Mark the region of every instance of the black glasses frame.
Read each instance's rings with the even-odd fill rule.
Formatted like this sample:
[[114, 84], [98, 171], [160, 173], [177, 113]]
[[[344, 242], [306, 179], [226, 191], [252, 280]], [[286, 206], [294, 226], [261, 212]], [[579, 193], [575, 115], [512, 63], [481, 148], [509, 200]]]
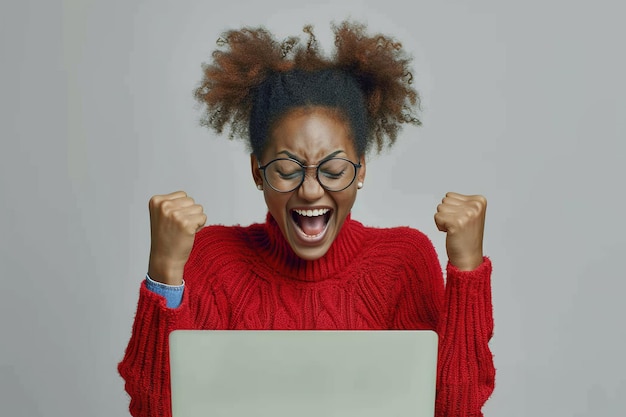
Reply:
[[[263, 166], [259, 166], [259, 169], [263, 171], [263, 175], [266, 183], [275, 191], [282, 193], [287, 193], [292, 192], [300, 187], [304, 182], [306, 175], [308, 169], [316, 168], [316, 174], [315, 178], [322, 188], [330, 192], [339, 192], [345, 190], [353, 184], [357, 176], [359, 168], [363, 166], [359, 163], [355, 163], [349, 159], [338, 157], [334, 157], [320, 161], [317, 165], [304, 165], [299, 161], [292, 158], [277, 158], [272, 160]], [[287, 191], [279, 190], [275, 188], [267, 178], [266, 168], [276, 161], [280, 161], [283, 160], [289, 161], [297, 163], [302, 169], [302, 174], [298, 185]], [[319, 179], [319, 170], [321, 165], [332, 160], [340, 160], [348, 162], [354, 166], [354, 176], [350, 182], [343, 188], [337, 190], [326, 187]]]

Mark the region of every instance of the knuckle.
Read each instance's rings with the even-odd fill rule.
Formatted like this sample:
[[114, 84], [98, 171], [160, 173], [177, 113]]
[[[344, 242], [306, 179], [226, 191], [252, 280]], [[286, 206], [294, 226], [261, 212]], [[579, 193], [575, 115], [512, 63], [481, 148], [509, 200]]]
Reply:
[[476, 215], [478, 215], [483, 212], [486, 206], [486, 205], [483, 201], [479, 200], [473, 202], [473, 206], [476, 213]]
[[149, 200], [148, 204], [150, 208], [154, 208], [157, 206], [158, 206], [162, 199], [162, 196], [158, 195], [153, 195]]
[[170, 212], [172, 208], [173, 204], [171, 200], [166, 200], [162, 202], [161, 201], [160, 207], [162, 212], [166, 214]]
[[184, 217], [182, 213], [178, 210], [171, 210], [167, 213], [169, 217], [170, 217], [175, 221], [180, 224], [181, 223], [184, 221]]
[[481, 205], [481, 206], [485, 206], [487, 203], [487, 202], [486, 198], [482, 195], [475, 195], [473, 201], [475, 202]]

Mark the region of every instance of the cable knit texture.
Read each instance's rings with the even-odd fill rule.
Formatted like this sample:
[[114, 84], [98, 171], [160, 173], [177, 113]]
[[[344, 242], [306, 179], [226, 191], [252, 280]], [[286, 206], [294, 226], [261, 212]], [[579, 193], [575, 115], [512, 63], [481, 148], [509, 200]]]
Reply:
[[488, 344], [493, 328], [490, 281], [491, 264], [488, 258], [474, 271], [463, 272], [448, 264], [446, 286], [432, 243], [423, 233], [407, 227], [383, 229], [365, 227], [349, 217], [326, 256], [314, 261], [304, 261], [294, 254], [272, 217], [268, 215], [266, 223], [244, 227], [208, 226], [197, 233], [195, 243], [184, 273], [186, 283], [182, 302], [177, 309], [168, 309], [164, 299], [141, 285], [138, 306], [130, 341], [118, 368], [130, 397], [130, 412], [135, 417], [171, 416], [168, 351], [168, 334], [175, 329], [265, 329], [334, 330], [431, 329], [440, 334], [436, 408], [436, 417], [482, 416], [481, 409], [493, 390], [495, 372]]

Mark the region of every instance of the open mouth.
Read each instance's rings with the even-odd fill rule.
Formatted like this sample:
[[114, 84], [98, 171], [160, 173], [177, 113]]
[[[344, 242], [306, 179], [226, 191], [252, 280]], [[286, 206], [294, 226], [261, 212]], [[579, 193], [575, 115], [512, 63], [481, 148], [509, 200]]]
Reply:
[[294, 222], [303, 236], [308, 239], [317, 239], [322, 237], [327, 229], [328, 224], [332, 214], [332, 210], [327, 208], [320, 209], [295, 209], [291, 210], [291, 215]]

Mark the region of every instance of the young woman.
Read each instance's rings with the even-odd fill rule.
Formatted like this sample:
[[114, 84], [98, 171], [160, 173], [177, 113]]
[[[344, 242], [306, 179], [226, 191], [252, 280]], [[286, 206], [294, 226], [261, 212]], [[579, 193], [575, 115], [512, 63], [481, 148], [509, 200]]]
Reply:
[[438, 229], [446, 233], [447, 277], [446, 286], [436, 254], [427, 236], [409, 227], [383, 229], [366, 227], [351, 218], [350, 211], [366, 177], [365, 155], [370, 149], [392, 144], [402, 123], [420, 124], [411, 112], [419, 97], [411, 85], [409, 62], [397, 41], [381, 35], [368, 36], [361, 24], [345, 23], [335, 27], [336, 53], [329, 59], [320, 54], [310, 27], [308, 44], [302, 46], [295, 37], [279, 44], [265, 29], [245, 29], [227, 32], [221, 40], [224, 48], [213, 53], [213, 63], [204, 67], [204, 78], [195, 95], [206, 106], [205, 123], [220, 132], [229, 124], [233, 135], [247, 139], [250, 146], [252, 178], [264, 196], [269, 211], [265, 223], [242, 227], [207, 226], [203, 208], [182, 191], [153, 197], [150, 201], [151, 247], [148, 274], [141, 288], [131, 339], [119, 368], [131, 398], [130, 409], [133, 416], [170, 416], [168, 334], [174, 329], [433, 329], [440, 335], [436, 408], [436, 416], [477, 416], [494, 388], [494, 368], [488, 344], [493, 328], [490, 282], [491, 262], [481, 253], [486, 204], [484, 197], [447, 193], [434, 216]]

